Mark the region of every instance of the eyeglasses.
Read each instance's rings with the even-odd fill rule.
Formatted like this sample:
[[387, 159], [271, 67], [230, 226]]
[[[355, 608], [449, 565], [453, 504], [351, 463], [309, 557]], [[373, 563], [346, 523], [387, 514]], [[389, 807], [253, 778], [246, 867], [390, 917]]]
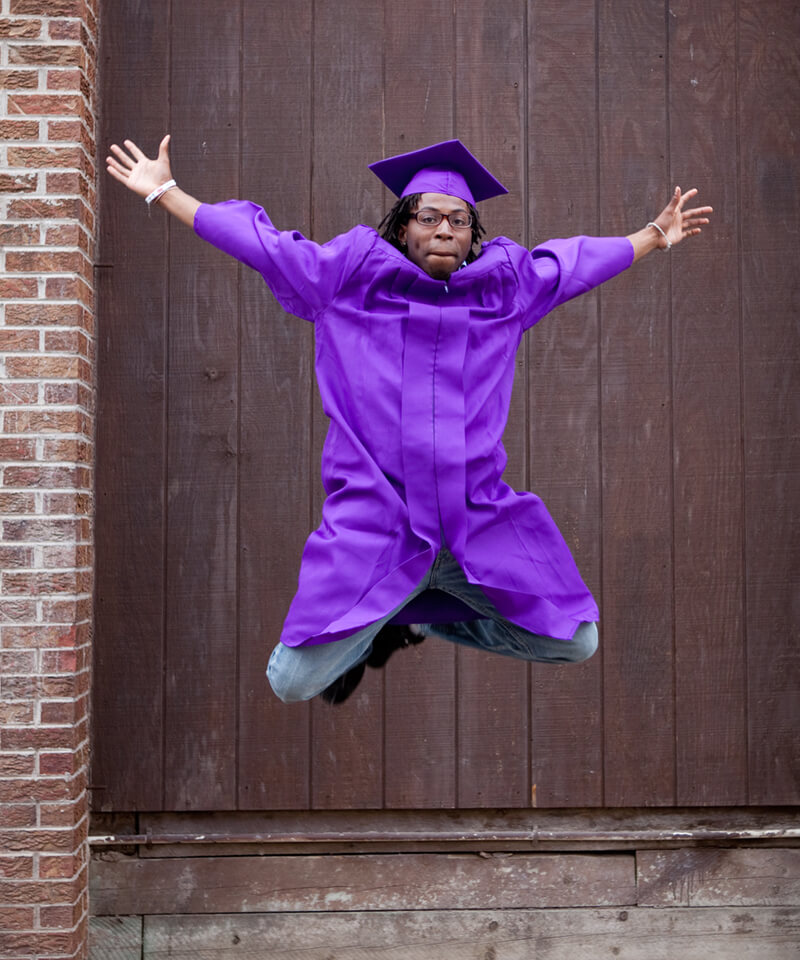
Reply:
[[436, 211], [426, 209], [410, 215], [420, 224], [425, 227], [432, 227], [437, 226], [441, 223], [443, 219], [447, 219], [450, 226], [454, 229], [465, 229], [470, 227], [473, 222], [473, 218], [471, 214], [463, 212], [455, 212], [449, 215]]

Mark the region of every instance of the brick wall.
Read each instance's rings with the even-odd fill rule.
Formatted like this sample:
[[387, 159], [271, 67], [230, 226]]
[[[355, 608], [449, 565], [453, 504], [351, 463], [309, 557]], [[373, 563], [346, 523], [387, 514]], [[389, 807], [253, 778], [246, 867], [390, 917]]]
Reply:
[[92, 261], [94, 247], [96, 0], [0, 0], [0, 395], [3, 404], [0, 437], [0, 863], [0, 958], [85, 957], [87, 914], [87, 775], [92, 566], [91, 532], [94, 333]]

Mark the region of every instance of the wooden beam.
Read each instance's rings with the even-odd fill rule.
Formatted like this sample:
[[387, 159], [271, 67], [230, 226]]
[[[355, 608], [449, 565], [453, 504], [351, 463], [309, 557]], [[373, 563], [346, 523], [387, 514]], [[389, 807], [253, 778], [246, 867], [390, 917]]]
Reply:
[[150, 860], [131, 857], [94, 861], [91, 879], [92, 910], [97, 915], [199, 913], [370, 910], [514, 909], [552, 907], [627, 905], [635, 903], [634, 857], [630, 854], [578, 855], [506, 854], [407, 854], [346, 856], [203, 857]]
[[655, 909], [631, 908], [623, 910], [419, 911], [405, 913], [283, 914], [196, 917], [192, 916], [146, 917], [143, 960], [190, 957], [194, 960], [331, 960], [450, 960], [580, 960], [603, 957], [631, 960], [759, 960], [796, 960], [800, 918], [799, 910], [764, 908], [743, 912], [739, 909]]

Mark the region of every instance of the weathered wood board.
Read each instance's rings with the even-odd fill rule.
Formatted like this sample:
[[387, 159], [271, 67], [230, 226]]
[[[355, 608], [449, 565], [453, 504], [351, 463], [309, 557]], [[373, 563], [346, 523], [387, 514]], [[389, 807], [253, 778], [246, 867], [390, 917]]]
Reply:
[[800, 904], [800, 850], [774, 849], [776, 850], [744, 849], [727, 849], [638, 851], [637, 856], [637, 883], [639, 904], [657, 906], [771, 906]]
[[800, 956], [800, 910], [758, 908], [744, 912], [738, 909], [630, 909], [618, 910], [420, 911], [406, 913], [286, 914], [193, 917], [146, 917], [143, 960], [322, 960], [591, 960], [794, 960]]
[[325, 856], [228, 858], [224, 857], [148, 860], [129, 857], [94, 861], [91, 880], [92, 911], [97, 915], [288, 911], [492, 909], [621, 905], [635, 904], [634, 855], [625, 853], [590, 855], [494, 854]]
[[137, 916], [115, 916], [113, 917], [92, 917], [89, 926], [89, 960], [142, 960], [143, 917]]

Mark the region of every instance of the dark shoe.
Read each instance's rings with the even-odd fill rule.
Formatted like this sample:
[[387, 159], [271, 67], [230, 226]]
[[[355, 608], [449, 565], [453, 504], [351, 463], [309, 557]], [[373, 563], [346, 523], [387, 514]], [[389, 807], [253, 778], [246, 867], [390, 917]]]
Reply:
[[320, 693], [320, 697], [328, 704], [340, 704], [347, 700], [359, 684], [365, 671], [365, 662], [362, 661], [338, 678]]
[[377, 669], [382, 668], [393, 653], [397, 650], [421, 643], [425, 639], [424, 635], [419, 635], [412, 632], [408, 625], [386, 624], [376, 636], [373, 642], [372, 650], [366, 660], [366, 664], [372, 668]]
[[376, 669], [381, 669], [396, 650], [421, 643], [426, 637], [412, 632], [408, 626], [389, 624], [381, 629], [374, 639], [372, 649], [368, 657], [341, 676], [321, 692], [320, 697], [328, 704], [339, 704], [345, 702], [357, 688], [363, 676], [366, 666]]

